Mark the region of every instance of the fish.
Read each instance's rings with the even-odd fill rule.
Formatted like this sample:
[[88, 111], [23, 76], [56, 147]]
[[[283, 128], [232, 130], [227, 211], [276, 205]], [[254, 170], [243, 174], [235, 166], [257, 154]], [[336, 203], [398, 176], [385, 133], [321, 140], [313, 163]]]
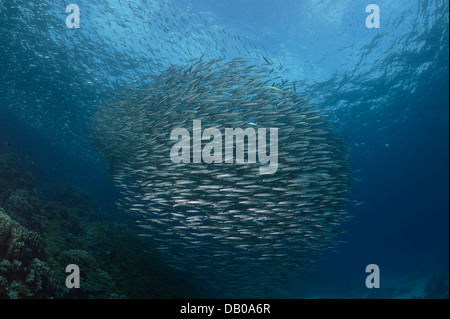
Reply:
[[268, 65], [272, 65], [272, 64], [264, 55], [263, 58], [266, 62]]
[[[339, 243], [336, 239], [341, 232], [339, 226], [349, 218], [345, 209], [348, 202], [351, 179], [349, 158], [341, 137], [326, 119], [326, 112], [308, 103], [295, 86], [271, 77], [272, 72], [245, 59], [208, 58], [203, 55], [187, 64], [173, 65], [158, 74], [147, 76], [99, 105], [89, 124], [91, 143], [108, 162], [112, 179], [123, 197], [118, 204], [120, 208], [143, 222], [144, 227], [139, 227], [142, 237], [152, 241], [163, 261], [194, 278], [203, 278], [221, 288], [224, 296], [240, 291], [243, 297], [254, 297], [309, 270], [326, 252], [336, 249]], [[278, 169], [273, 175], [259, 175], [259, 163], [173, 163], [170, 159], [170, 151], [175, 142], [170, 140], [171, 131], [178, 127], [191, 128], [194, 119], [200, 119], [205, 127], [228, 128], [278, 128], [279, 142]], [[222, 155], [228, 149], [222, 144]], [[244, 142], [244, 151], [249, 146]]]

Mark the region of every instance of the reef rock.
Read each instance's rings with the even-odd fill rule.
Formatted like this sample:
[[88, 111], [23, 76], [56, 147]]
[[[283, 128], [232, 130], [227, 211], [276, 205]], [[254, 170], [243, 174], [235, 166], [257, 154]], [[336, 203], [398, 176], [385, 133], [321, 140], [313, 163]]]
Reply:
[[29, 263], [36, 257], [40, 255], [42, 251], [42, 240], [38, 234], [28, 230], [23, 227], [17, 222], [11, 219], [7, 214], [0, 210], [0, 257], [10, 259], [17, 259], [23, 261], [21, 262]]

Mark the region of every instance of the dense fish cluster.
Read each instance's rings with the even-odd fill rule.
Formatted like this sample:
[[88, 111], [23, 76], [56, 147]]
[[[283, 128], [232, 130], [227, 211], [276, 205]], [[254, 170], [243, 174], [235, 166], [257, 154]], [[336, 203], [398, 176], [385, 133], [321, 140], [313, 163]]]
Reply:
[[[235, 296], [254, 297], [310, 267], [325, 252], [334, 248], [340, 224], [346, 217], [344, 209], [348, 196], [349, 176], [348, 164], [343, 146], [330, 125], [325, 122], [323, 112], [308, 104], [306, 99], [298, 95], [294, 84], [267, 77], [271, 70], [250, 65], [243, 59], [205, 61], [201, 58], [185, 66], [173, 66], [158, 76], [150, 76], [119, 93], [101, 106], [92, 123], [92, 141], [108, 161], [116, 184], [122, 189], [123, 199], [119, 206], [138, 216], [138, 225], [145, 230], [142, 235], [150, 237], [167, 263]], [[199, 164], [172, 163], [169, 152], [176, 141], [170, 139], [171, 131], [179, 126], [191, 129], [195, 119], [202, 121], [203, 128], [278, 128], [278, 169], [275, 174], [263, 175], [259, 172], [260, 164], [203, 163]]]

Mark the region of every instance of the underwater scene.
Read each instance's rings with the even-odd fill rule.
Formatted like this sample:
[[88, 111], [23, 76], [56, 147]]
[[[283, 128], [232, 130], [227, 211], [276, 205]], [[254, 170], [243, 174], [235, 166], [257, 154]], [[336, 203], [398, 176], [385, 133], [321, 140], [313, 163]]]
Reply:
[[387, 1], [339, 0], [105, 0], [40, 1], [0, 0], [0, 299], [449, 299], [449, 2], [444, 0]]

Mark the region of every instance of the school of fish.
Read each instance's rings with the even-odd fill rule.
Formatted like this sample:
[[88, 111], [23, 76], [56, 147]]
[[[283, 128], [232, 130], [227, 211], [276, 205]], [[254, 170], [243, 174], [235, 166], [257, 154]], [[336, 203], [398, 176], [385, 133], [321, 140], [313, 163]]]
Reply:
[[[241, 58], [206, 60], [203, 56], [182, 66], [174, 65], [161, 74], [146, 76], [102, 103], [90, 124], [92, 142], [108, 162], [115, 184], [121, 189], [122, 199], [118, 204], [120, 208], [134, 215], [144, 237], [151, 242], [154, 248], [166, 263], [229, 297], [258, 297], [307, 270], [325, 253], [335, 249], [341, 223], [348, 218], [345, 209], [349, 196], [350, 173], [349, 162], [343, 142], [325, 118], [325, 112], [309, 104], [307, 99], [299, 94], [294, 83], [270, 77], [272, 64], [265, 56], [266, 65], [256, 66]], [[170, 140], [171, 131], [179, 126], [191, 130], [194, 119], [202, 121], [203, 128], [278, 128], [278, 170], [272, 175], [260, 175], [259, 170], [260, 164], [203, 163], [199, 164], [173, 163], [169, 154], [175, 141]]]

